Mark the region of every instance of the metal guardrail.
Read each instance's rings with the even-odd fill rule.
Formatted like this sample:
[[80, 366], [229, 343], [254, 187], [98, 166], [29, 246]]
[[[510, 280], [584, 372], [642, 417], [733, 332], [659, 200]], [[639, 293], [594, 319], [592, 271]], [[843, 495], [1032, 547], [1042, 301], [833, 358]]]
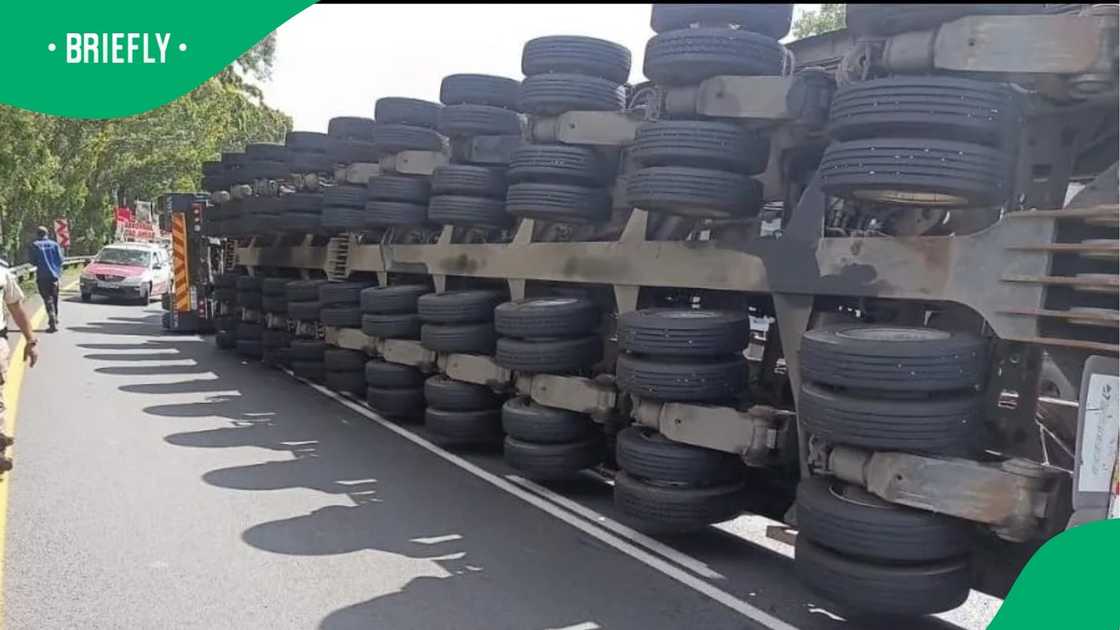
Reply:
[[[22, 283], [27, 280], [35, 278], [36, 273], [36, 269], [34, 265], [27, 263], [11, 268], [9, 271], [15, 276], [17, 282]], [[63, 269], [85, 266], [95, 257], [91, 256], [81, 256], [79, 257], [70, 257], [64, 258], [63, 265]]]

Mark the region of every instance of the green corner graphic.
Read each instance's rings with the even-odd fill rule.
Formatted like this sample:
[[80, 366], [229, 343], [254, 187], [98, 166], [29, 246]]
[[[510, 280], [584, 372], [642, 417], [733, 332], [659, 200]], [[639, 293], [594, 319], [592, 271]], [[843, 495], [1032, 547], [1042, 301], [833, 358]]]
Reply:
[[1069, 530], [1050, 540], [1034, 554], [1016, 581], [988, 630], [1116, 630], [1120, 629], [1120, 526], [1120, 520], [1107, 520], [1084, 524]]
[[78, 118], [110, 118], [126, 116], [156, 108], [193, 89], [219, 71], [285, 21], [313, 3], [309, 0], [265, 0], [166, 2], [119, 0], [109, 3], [72, 1], [60, 2], [24, 2], [8, 4], [0, 32], [0, 54], [5, 61], [5, 78], [0, 84], [0, 103], [47, 114]]

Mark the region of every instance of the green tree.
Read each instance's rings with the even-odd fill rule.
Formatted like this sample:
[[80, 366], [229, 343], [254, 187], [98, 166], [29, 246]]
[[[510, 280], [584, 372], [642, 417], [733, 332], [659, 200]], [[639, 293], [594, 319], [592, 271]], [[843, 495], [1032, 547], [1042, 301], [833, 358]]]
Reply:
[[819, 11], [807, 11], [800, 16], [793, 25], [792, 34], [799, 39], [845, 28], [845, 4], [822, 4]]
[[71, 222], [72, 254], [93, 253], [111, 234], [114, 207], [138, 200], [151, 200], [163, 192], [199, 189], [201, 161], [216, 159], [222, 151], [237, 151], [250, 142], [281, 141], [291, 126], [290, 117], [264, 103], [260, 90], [246, 79], [268, 80], [275, 51], [275, 37], [272, 33], [221, 72], [191, 92], [155, 110], [127, 118], [108, 120], [78, 120], [46, 116], [0, 105], [0, 248], [11, 262], [23, 259], [23, 244], [33, 227], [63, 216]]

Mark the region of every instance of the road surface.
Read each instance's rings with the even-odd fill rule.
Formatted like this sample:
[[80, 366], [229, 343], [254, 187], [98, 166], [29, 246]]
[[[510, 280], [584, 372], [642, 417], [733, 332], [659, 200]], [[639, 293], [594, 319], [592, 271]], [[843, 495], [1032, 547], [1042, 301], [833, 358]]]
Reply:
[[[8, 630], [70, 628], [283, 628], [447, 630], [626, 630], [795, 628], [812, 630], [871, 627], [857, 620], [844, 620], [797, 584], [790, 546], [764, 538], [765, 519], [747, 516], [686, 538], [651, 540], [617, 524], [608, 484], [597, 477], [549, 489], [525, 482], [494, 453], [448, 454], [425, 441], [422, 426], [402, 429], [291, 377], [216, 350], [211, 339], [161, 333], [159, 308], [80, 302], [72, 292], [63, 296], [61, 333], [43, 337], [41, 365], [26, 373], [19, 409], [15, 469], [9, 478], [3, 581], [3, 618]], [[917, 629], [985, 626], [999, 601], [975, 594], [961, 610], [908, 625]]]

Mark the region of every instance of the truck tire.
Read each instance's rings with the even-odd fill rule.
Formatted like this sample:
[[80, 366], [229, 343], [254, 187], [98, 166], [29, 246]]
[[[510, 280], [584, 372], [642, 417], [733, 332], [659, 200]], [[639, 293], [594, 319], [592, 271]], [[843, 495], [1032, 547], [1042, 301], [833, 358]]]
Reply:
[[837, 480], [813, 477], [801, 480], [798, 486], [796, 504], [799, 535], [806, 537], [814, 543], [845, 555], [875, 560], [920, 563], [961, 557], [968, 554], [971, 544], [970, 525], [963, 520], [935, 513], [891, 504]]
[[285, 297], [267, 296], [262, 296], [261, 305], [261, 310], [266, 313], [277, 314], [287, 314], [287, 301]]
[[755, 76], [774, 76], [782, 74], [786, 58], [785, 48], [773, 38], [743, 30], [732, 30], [724, 28], [696, 28], [660, 33], [649, 40], [646, 47], [643, 67], [645, 76], [655, 83], [668, 86], [696, 84], [710, 77], [722, 75]]
[[603, 222], [609, 220], [611, 211], [611, 200], [609, 191], [604, 188], [592, 188], [567, 184], [522, 183], [511, 185], [508, 189], [504, 209], [512, 216], [558, 222], [583, 224]]
[[994, 14], [1024, 14], [1041, 12], [1044, 5], [1035, 4], [854, 4], [846, 7], [846, 27], [849, 32], [857, 36], [875, 35], [880, 36], [888, 36], [910, 31], [926, 30], [967, 15]]
[[527, 339], [583, 336], [592, 332], [598, 324], [599, 316], [598, 309], [594, 302], [584, 298], [564, 297], [543, 297], [541, 298], [529, 298], [504, 303], [497, 306], [494, 312], [494, 323], [496, 331], [503, 336]]
[[237, 300], [237, 293], [235, 289], [225, 288], [215, 288], [212, 293], [212, 298], [220, 302], [233, 303]]
[[321, 192], [313, 193], [297, 192], [286, 195], [280, 198], [280, 211], [286, 214], [294, 212], [305, 213], [320, 213], [323, 205], [323, 195]]
[[775, 39], [780, 39], [789, 33], [793, 10], [793, 4], [654, 4], [651, 13], [651, 29], [658, 33], [689, 28], [693, 23], [708, 26], [725, 26], [734, 25], [743, 30], [754, 32]]
[[719, 485], [741, 480], [744, 475], [744, 466], [735, 455], [715, 450], [674, 442], [654, 430], [647, 428], [631, 426], [618, 433], [616, 437], [616, 455], [618, 466], [632, 477], [697, 486]]
[[262, 295], [272, 297], [279, 297], [283, 298], [286, 294], [286, 284], [292, 280], [289, 278], [263, 278], [261, 285], [261, 291]]
[[393, 154], [409, 150], [426, 151], [441, 151], [443, 146], [443, 139], [436, 131], [424, 127], [396, 124], [378, 124], [374, 130], [372, 136], [372, 142], [378, 151], [384, 154]]
[[237, 337], [235, 332], [227, 330], [219, 330], [215, 336], [215, 341], [217, 348], [225, 350], [231, 350], [236, 348], [237, 342]]
[[620, 348], [633, 353], [663, 356], [698, 357], [721, 356], [742, 351], [749, 344], [750, 326], [746, 314], [730, 311], [672, 308], [651, 308], [628, 312], [620, 316], [618, 322], [618, 343]]
[[598, 154], [592, 148], [566, 145], [550, 145], [528, 144], [516, 148], [512, 152], [507, 176], [510, 182], [517, 183], [535, 182], [602, 186], [606, 184], [608, 177], [606, 166]]
[[328, 155], [337, 163], [342, 164], [365, 163], [377, 163], [384, 154], [383, 150], [372, 142], [368, 140], [345, 139], [335, 141], [332, 150]]
[[439, 293], [428, 293], [419, 297], [417, 301], [418, 312], [422, 320], [429, 323], [476, 323], [493, 321], [494, 308], [505, 300], [501, 292], [490, 290], [458, 290]]
[[917, 392], [938, 392], [979, 388], [985, 381], [988, 355], [987, 341], [971, 333], [942, 331], [934, 329], [898, 326], [856, 324], [852, 323], [821, 327], [807, 331], [803, 338], [801, 350], [801, 373], [803, 380], [833, 386], [878, 391]]
[[1006, 151], [969, 142], [915, 138], [892, 138], [833, 142], [825, 151], [818, 172], [822, 190], [827, 194], [847, 199], [868, 200], [905, 205], [954, 207], [991, 207], [1003, 204], [1010, 193], [1011, 165]]
[[369, 141], [376, 126], [375, 120], [369, 118], [348, 116], [331, 118], [328, 122], [328, 135], [333, 137], [351, 139], [355, 138], [363, 140]]
[[260, 277], [252, 276], [239, 276], [236, 281], [236, 287], [239, 292], [260, 292], [262, 280]]
[[463, 195], [473, 197], [481, 197], [499, 199], [504, 199], [507, 186], [505, 169], [459, 164], [446, 164], [435, 169], [431, 179], [432, 193], [436, 195]]
[[434, 129], [437, 125], [440, 112], [442, 108], [440, 104], [413, 98], [399, 97], [382, 97], [375, 102], [374, 118], [377, 123], [386, 124], [401, 124]]
[[324, 376], [324, 371], [323, 364], [319, 361], [314, 361], [298, 360], [293, 357], [291, 364], [292, 373], [299, 377], [317, 382], [322, 381]]
[[538, 74], [526, 78], [520, 86], [519, 99], [519, 109], [525, 113], [546, 116], [558, 115], [568, 111], [621, 111], [625, 106], [625, 93], [618, 83], [603, 79], [575, 74]]
[[328, 346], [325, 342], [316, 340], [296, 339], [290, 343], [290, 350], [292, 361], [298, 361], [322, 363]]
[[735, 483], [698, 488], [654, 485], [639, 480], [621, 470], [615, 477], [614, 494], [614, 505], [623, 513], [638, 521], [639, 528], [659, 532], [685, 532], [701, 529], [711, 524], [729, 520], [741, 512], [744, 496], [744, 483]]
[[528, 341], [506, 337], [498, 338], [494, 360], [498, 365], [514, 371], [528, 373], [566, 374], [589, 369], [602, 358], [602, 341], [597, 335], [569, 339]]
[[496, 409], [476, 411], [448, 411], [428, 406], [425, 411], [425, 426], [433, 435], [438, 443], [451, 446], [461, 446], [497, 444], [502, 439], [500, 412]]
[[630, 75], [631, 63], [631, 53], [626, 47], [606, 40], [580, 36], [545, 36], [530, 40], [524, 45], [521, 61], [522, 73], [529, 77], [543, 74], [564, 73], [597, 77], [619, 84], [626, 83]]
[[767, 138], [737, 125], [715, 121], [690, 121], [663, 120], [655, 122], [647, 122], [639, 126], [631, 150], [631, 156], [644, 167], [665, 166], [686, 166], [727, 171], [752, 175], [764, 172], [768, 165], [770, 154], [770, 144]]
[[259, 340], [263, 332], [263, 328], [258, 324], [243, 322], [237, 326], [237, 339], [255, 340]]
[[238, 354], [246, 357], [260, 359], [262, 355], [262, 347], [260, 341], [255, 339], [249, 339], [239, 338], [236, 342], [236, 350]]
[[485, 105], [468, 105], [449, 105], [440, 112], [438, 129], [440, 133], [451, 138], [470, 137], [481, 135], [520, 135], [522, 132], [520, 116], [515, 112], [504, 108]]
[[971, 578], [969, 566], [965, 558], [915, 565], [878, 564], [845, 557], [815, 544], [805, 537], [798, 536], [795, 545], [794, 569], [800, 580], [815, 592], [842, 606], [842, 610], [880, 615], [915, 616], [938, 613], [956, 608], [967, 599]]
[[424, 395], [429, 406], [447, 411], [474, 411], [491, 410], [498, 407], [500, 400], [499, 396], [489, 388], [481, 385], [456, 381], [443, 375], [433, 375], [424, 382]]
[[291, 151], [286, 165], [289, 173], [333, 173], [335, 162], [334, 158], [330, 154], [301, 151]]
[[355, 282], [328, 282], [320, 285], [318, 291], [318, 300], [324, 307], [344, 305], [359, 305], [361, 291], [371, 286], [367, 283]]
[[977, 394], [919, 399], [886, 399], [857, 395], [825, 388], [808, 381], [802, 384], [798, 405], [798, 418], [803, 429], [830, 443], [857, 446], [875, 450], [967, 456], [981, 449], [982, 425], [981, 399]]
[[424, 394], [422, 388], [393, 388], [367, 387], [366, 392], [366, 402], [375, 410], [384, 417], [396, 420], [411, 420], [421, 417], [425, 408]]
[[504, 200], [460, 195], [438, 195], [431, 198], [427, 209], [428, 219], [433, 223], [449, 225], [500, 228], [509, 227], [513, 221], [511, 216], [506, 212]]
[[841, 140], [894, 137], [941, 139], [972, 142], [992, 146], [1002, 146], [1010, 134], [1022, 126], [1023, 115], [1020, 97], [1007, 84], [956, 77], [916, 76], [895, 76], [847, 84], [838, 88], [833, 98], [829, 115], [829, 132], [832, 137]]
[[321, 153], [327, 152], [331, 146], [331, 139], [329, 135], [324, 133], [304, 131], [288, 131], [285, 137], [285, 146], [291, 150]]
[[430, 195], [429, 179], [425, 177], [418, 177], [382, 174], [369, 178], [367, 193], [368, 199], [373, 200], [407, 202], [421, 204], [426, 203]]
[[261, 342], [264, 348], [271, 349], [286, 348], [292, 342], [292, 336], [285, 330], [275, 330], [267, 329], [262, 332]]
[[314, 321], [319, 319], [322, 306], [318, 301], [310, 301], [308, 302], [288, 302], [288, 316], [292, 319], [299, 321]]
[[422, 388], [426, 377], [415, 367], [388, 362], [378, 359], [367, 361], [364, 367], [365, 378], [368, 386], [382, 388]]
[[363, 313], [370, 314], [411, 314], [417, 312], [417, 301], [420, 296], [432, 292], [426, 285], [414, 284], [404, 284], [400, 285], [370, 287], [362, 290], [360, 294], [360, 303]]
[[285, 294], [289, 302], [310, 302], [319, 300], [319, 290], [321, 286], [327, 284], [327, 280], [296, 280], [288, 283], [285, 287]]
[[327, 368], [324, 378], [325, 385], [330, 389], [339, 392], [345, 392], [359, 394], [364, 393], [366, 390], [364, 375], [361, 371], [333, 371]]
[[602, 462], [604, 458], [604, 446], [601, 436], [593, 436], [582, 441], [556, 444], [543, 444], [526, 441], [507, 436], [504, 443], [504, 458], [506, 463], [532, 480], [553, 481], [573, 478], [582, 470], [593, 467]]
[[386, 339], [420, 339], [421, 331], [421, 321], [418, 315], [414, 313], [392, 314], [373, 314], [367, 313], [362, 315], [362, 322], [361, 329], [368, 336]]
[[440, 324], [424, 323], [421, 328], [421, 343], [425, 348], [440, 353], [455, 353], [488, 355], [493, 354], [497, 337], [491, 322], [483, 323], [453, 324]]
[[277, 219], [277, 227], [281, 230], [292, 233], [305, 234], [314, 234], [320, 231], [322, 227], [321, 213], [308, 213], [286, 212]]
[[747, 363], [743, 356], [731, 356], [713, 359], [677, 358], [659, 360], [628, 355], [619, 355], [616, 366], [616, 384], [620, 390], [648, 399], [670, 401], [712, 402], [725, 401], [733, 398], [747, 387]]
[[366, 187], [351, 185], [340, 185], [325, 189], [323, 196], [323, 208], [363, 208], [367, 200], [368, 192]]
[[328, 234], [335, 234], [343, 232], [356, 232], [373, 225], [368, 219], [363, 209], [338, 207], [326, 207], [320, 217], [320, 224]]
[[250, 143], [245, 146], [245, 155], [248, 161], [252, 162], [269, 161], [284, 161], [287, 157], [287, 149], [283, 144], [267, 143]]
[[333, 306], [331, 307], [325, 307], [320, 310], [320, 321], [326, 326], [342, 328], [360, 328], [362, 324], [362, 315], [360, 309], [355, 306]]
[[326, 370], [339, 372], [360, 371], [364, 369], [368, 359], [366, 353], [361, 351], [338, 348], [326, 348], [323, 354], [323, 362]]
[[502, 408], [502, 426], [507, 435], [518, 440], [538, 444], [567, 444], [579, 442], [587, 438], [591, 433], [593, 424], [587, 415], [565, 410], [539, 405], [524, 397], [515, 397], [506, 401]]
[[636, 171], [627, 178], [626, 185], [627, 204], [649, 211], [696, 217], [726, 219], [746, 218], [758, 213], [762, 203], [762, 184], [744, 174], [715, 170], [673, 166], [643, 168]]
[[455, 74], [446, 76], [442, 81], [440, 89], [440, 100], [445, 105], [459, 105], [463, 104], [486, 105], [516, 110], [517, 106], [517, 96], [520, 82], [506, 77], [478, 74]]
[[366, 225], [373, 226], [417, 226], [424, 225], [428, 220], [428, 204], [397, 201], [374, 200], [367, 203], [363, 215], [363, 220]]

